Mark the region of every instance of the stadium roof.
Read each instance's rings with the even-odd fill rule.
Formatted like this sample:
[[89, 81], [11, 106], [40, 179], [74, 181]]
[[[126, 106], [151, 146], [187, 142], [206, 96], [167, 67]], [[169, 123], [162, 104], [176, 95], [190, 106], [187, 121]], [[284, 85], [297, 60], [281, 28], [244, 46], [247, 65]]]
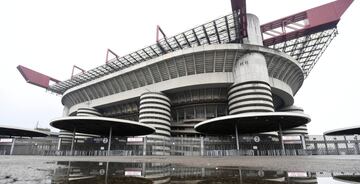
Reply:
[[[40, 86], [58, 94], [62, 94], [67, 90], [73, 87], [129, 67], [165, 54], [179, 50], [203, 45], [235, 43], [240, 43], [238, 36], [241, 28], [238, 21], [239, 12], [235, 11], [233, 13], [201, 25], [171, 37], [166, 37], [157, 41], [157, 43], [124, 56], [120, 57], [113, 53], [114, 57], [105, 64], [74, 76], [70, 79], [63, 81], [59, 81], [50, 77], [37, 72], [20, 65], [17, 67], [28, 83]], [[336, 27], [342, 15], [354, 0], [338, 0], [333, 2], [273, 21], [265, 24], [261, 26], [264, 41], [263, 42], [264, 46], [282, 51], [295, 58], [299, 63], [303, 70], [305, 78], [308, 75], [314, 66], [338, 32]], [[56, 84], [49, 85], [51, 80]]]
[[0, 125], [0, 137], [3, 136], [9, 136], [14, 137], [12, 136], [27, 137], [45, 137], [50, 135], [50, 132], [46, 132], [34, 130], [22, 128], [5, 125]]
[[357, 135], [355, 134], [359, 135], [360, 133], [360, 126], [358, 125], [359, 126], [347, 127], [331, 130], [324, 132], [324, 135], [330, 135], [328, 136], [334, 135], [332, 136], [339, 135]]
[[128, 120], [111, 118], [101, 117], [74, 116], [64, 117], [53, 120], [50, 123], [50, 125], [56, 128], [72, 132], [74, 129], [79, 133], [91, 134], [98, 135], [108, 135], [111, 127], [113, 136], [133, 136], [146, 135], [151, 134], [155, 132], [155, 128], [145, 124], [132, 121]]

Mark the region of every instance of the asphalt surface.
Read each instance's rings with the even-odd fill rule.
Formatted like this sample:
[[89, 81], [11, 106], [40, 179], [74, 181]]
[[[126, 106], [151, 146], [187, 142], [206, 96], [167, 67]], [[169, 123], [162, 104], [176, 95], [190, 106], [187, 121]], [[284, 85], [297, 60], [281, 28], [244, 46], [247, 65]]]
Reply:
[[344, 155], [340, 156], [273, 156], [242, 156], [220, 157], [181, 156], [73, 156], [75, 157], [67, 156], [0, 156], [0, 168], [9, 164], [18, 164], [35, 165], [59, 161], [78, 161], [101, 162], [142, 162], [165, 163], [179, 164], [182, 165], [198, 167], [224, 167], [228, 166], [235, 167], [251, 167], [275, 170], [296, 171], [312, 171], [316, 172], [321, 171], [326, 171], [330, 172], [337, 171], [349, 171], [360, 172], [360, 155]]

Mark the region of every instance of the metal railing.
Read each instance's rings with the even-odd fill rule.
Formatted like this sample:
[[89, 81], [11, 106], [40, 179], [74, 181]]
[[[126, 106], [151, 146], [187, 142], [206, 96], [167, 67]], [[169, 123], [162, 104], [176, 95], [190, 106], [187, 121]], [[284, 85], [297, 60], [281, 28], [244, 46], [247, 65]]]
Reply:
[[[169, 155], [184, 156], [268, 156], [291, 155], [356, 155], [360, 154], [360, 142], [356, 136], [341, 136], [333, 137], [329, 136], [325, 137], [321, 136], [309, 136], [304, 145], [300, 144], [285, 144], [285, 150], [280, 150], [279, 142], [275, 140], [271, 141], [267, 140], [258, 143], [252, 142], [240, 142], [241, 150], [236, 150], [234, 138], [228, 137], [172, 137], [168, 140], [153, 142], [149, 142], [141, 143], [131, 144], [124, 141], [113, 141], [112, 148], [109, 155], [120, 156], [135, 156], [152, 155], [165, 156]], [[72, 155], [69, 146], [63, 145], [61, 150], [57, 150], [58, 146], [52, 142], [47, 143], [37, 144], [34, 140], [29, 142], [17, 141], [14, 147], [13, 155], [33, 155], [56, 156], [108, 156], [107, 150], [103, 149], [104, 145], [98, 147], [94, 144], [82, 144], [78, 143]], [[1, 146], [0, 155], [8, 155], [10, 144]], [[306, 146], [304, 150], [302, 146]]]

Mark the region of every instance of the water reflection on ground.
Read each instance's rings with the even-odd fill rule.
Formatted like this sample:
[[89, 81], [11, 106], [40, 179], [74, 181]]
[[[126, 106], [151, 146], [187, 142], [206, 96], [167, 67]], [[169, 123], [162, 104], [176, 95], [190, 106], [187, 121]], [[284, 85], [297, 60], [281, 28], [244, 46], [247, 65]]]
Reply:
[[359, 182], [360, 177], [360, 173], [345, 173], [341, 172], [337, 173], [312, 172], [296, 171], [274, 171], [251, 168], [222, 167], [220, 168], [208, 168], [188, 167], [180, 165], [157, 163], [126, 163], [104, 162], [57, 162], [57, 167], [54, 171], [51, 182], [54, 184], [90, 184], [94, 183], [99, 184], [112, 184], [116, 183], [129, 184], [142, 184], [153, 183], [157, 184], [168, 183], [174, 183], [178, 184], [187, 183], [195, 184], [222, 183], [233, 183], [248, 184], [252, 183], [261, 184], [281, 184], [279, 183], [294, 184], [298, 183], [307, 184], [313, 184], [318, 183], [322, 184], [335, 183], [354, 183]]

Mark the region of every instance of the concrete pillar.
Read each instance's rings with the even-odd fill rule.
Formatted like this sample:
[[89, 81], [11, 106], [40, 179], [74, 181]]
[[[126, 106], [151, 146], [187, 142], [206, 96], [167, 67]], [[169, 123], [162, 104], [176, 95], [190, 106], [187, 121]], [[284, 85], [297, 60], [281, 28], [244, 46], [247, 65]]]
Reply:
[[108, 180], [109, 172], [108, 174], [109, 170], [109, 162], [106, 162], [106, 169], [105, 173], [106, 171], [105, 180], [105, 184], [108, 184]]
[[143, 137], [143, 156], [146, 156], [146, 151], [147, 147], [146, 149], [147, 141], [147, 137]]
[[[230, 88], [228, 92], [228, 105], [229, 115], [256, 112], [274, 112], [273, 98], [272, 97], [271, 88], [269, 84], [269, 77], [266, 59], [262, 53], [256, 52], [249, 52], [245, 54], [235, 62], [233, 69], [234, 84]], [[258, 19], [255, 15], [249, 14], [247, 17], [248, 25], [247, 29], [248, 33], [248, 37], [243, 40], [245, 44], [258, 45], [262, 46], [262, 36]], [[237, 149], [239, 149], [238, 134], [237, 136], [238, 131], [234, 131], [237, 139]], [[236, 125], [233, 129], [237, 129]]]
[[170, 130], [171, 110], [170, 99], [164, 94], [160, 92], [146, 92], [141, 95], [140, 100], [139, 122], [152, 126], [157, 130], [152, 134], [147, 136], [147, 146], [151, 146], [152, 155], [170, 155], [170, 151], [169, 144], [171, 133], [170, 135]]
[[57, 151], [60, 151], [61, 147], [61, 142], [62, 138], [59, 138], [57, 147]]
[[279, 124], [279, 138], [281, 146], [281, 149], [282, 155], [285, 155], [285, 148], [283, 138], [283, 136], [281, 124]]
[[206, 175], [206, 173], [205, 168], [201, 168], [201, 177], [205, 177]]
[[14, 148], [15, 146], [16, 138], [13, 138], [13, 140], [10, 151], [10, 155], [13, 155]]
[[200, 138], [200, 155], [203, 156], [204, 156], [204, 138], [202, 135]]
[[299, 137], [301, 138], [302, 146], [303, 150], [306, 150], [306, 146], [305, 137], [306, 136], [302, 135]]
[[354, 144], [355, 148], [356, 154], [360, 154], [359, 147], [359, 143], [357, 142]]
[[239, 138], [237, 124], [235, 124], [235, 128], [236, 142], [237, 150], [239, 151], [240, 150], [239, 147]]
[[354, 145], [356, 154], [360, 154], [359, 148], [358, 139], [357, 137], [359, 136], [355, 135], [354, 136]]
[[243, 43], [246, 44], [256, 45], [263, 46], [262, 32], [261, 31], [260, 26], [260, 22], [257, 16], [252, 14], [247, 14], [247, 27], [248, 37], [243, 39]]
[[317, 152], [318, 150], [318, 143], [315, 142], [314, 144], [314, 148]]
[[109, 141], [108, 139], [108, 145], [107, 156], [110, 156], [111, 146], [112, 132], [112, 127], [110, 127], [109, 132], [109, 139], [108, 137]]
[[344, 134], [344, 138], [346, 147], [346, 151], [347, 153], [345, 154], [349, 154], [349, 150], [348, 143], [346, 136]]
[[242, 172], [241, 168], [239, 168], [239, 180], [240, 184], [242, 184], [243, 183]]
[[71, 147], [70, 152], [71, 156], [74, 156], [74, 152], [73, 154], [74, 151], [74, 147], [75, 137], [76, 132], [75, 134], [76, 130], [74, 127], [72, 136]]
[[323, 137], [326, 151], [327, 156], [329, 154], [328, 149], [326, 137], [324, 134]]
[[185, 153], [184, 152], [184, 141], [183, 143], [184, 139], [184, 136], [182, 135], [180, 136], [181, 140], [180, 139], [181, 143], [181, 147], [180, 145], [181, 149], [179, 150], [181, 150], [181, 154]]
[[339, 147], [337, 142], [334, 143], [334, 144], [337, 154], [340, 155]]

